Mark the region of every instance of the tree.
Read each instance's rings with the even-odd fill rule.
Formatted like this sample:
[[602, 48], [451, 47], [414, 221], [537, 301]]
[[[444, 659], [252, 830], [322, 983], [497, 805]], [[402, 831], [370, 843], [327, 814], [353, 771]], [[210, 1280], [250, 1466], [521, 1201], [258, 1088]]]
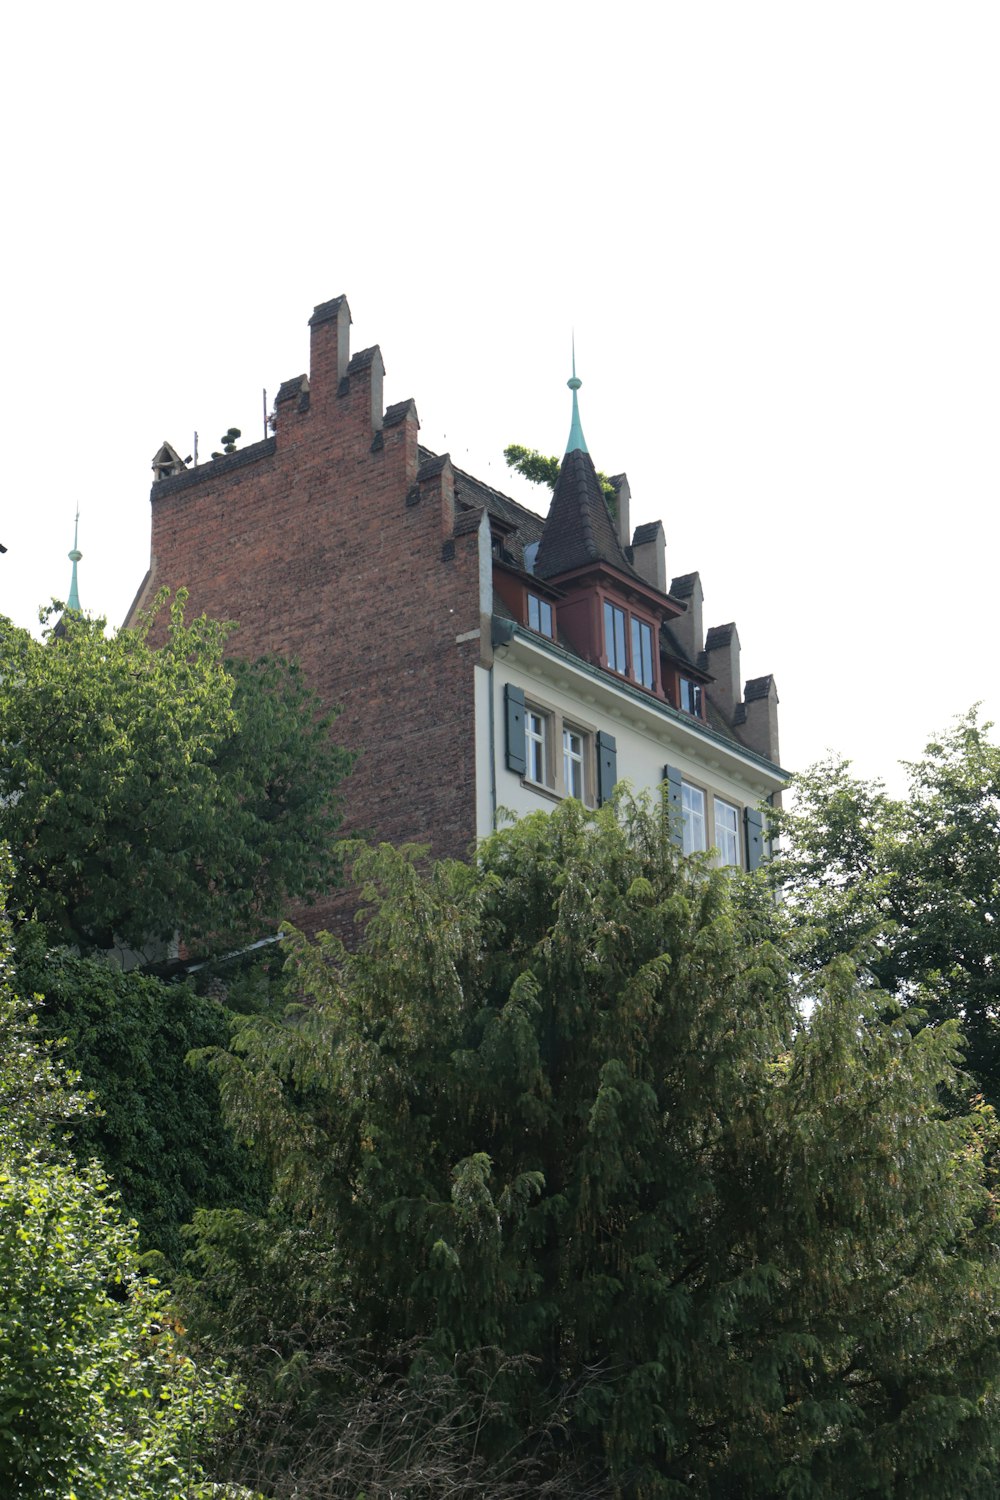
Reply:
[[62, 1055], [99, 1106], [75, 1122], [70, 1144], [81, 1169], [95, 1156], [115, 1185], [127, 1216], [136, 1220], [143, 1250], [157, 1249], [176, 1267], [184, 1255], [179, 1226], [189, 1221], [197, 1207], [260, 1206], [266, 1199], [266, 1180], [255, 1159], [231, 1138], [221, 1119], [217, 1086], [204, 1070], [194, 1071], [184, 1062], [191, 1049], [226, 1042], [230, 1015], [217, 999], [197, 994], [190, 983], [170, 982], [137, 970], [125, 972], [101, 959], [48, 950], [38, 924], [22, 922], [17, 937], [16, 969], [19, 994], [44, 994], [36, 1031], [40, 1037], [61, 1041]]
[[206, 1479], [202, 1459], [237, 1407], [235, 1383], [214, 1366], [197, 1364], [184, 1349], [160, 1288], [140, 1273], [134, 1229], [123, 1219], [107, 1179], [96, 1162], [79, 1168], [67, 1149], [66, 1134], [87, 1114], [88, 1104], [39, 1037], [28, 1006], [11, 991], [8, 935], [5, 922], [0, 925], [0, 1492], [14, 1500], [65, 1500], [69, 1497], [105, 1497], [109, 1500], [196, 1500], [216, 1492]]
[[[181, 932], [189, 947], [210, 938], [219, 945], [258, 935], [265, 924], [278, 921], [288, 903], [330, 887], [338, 873], [336, 789], [351, 759], [329, 739], [330, 716], [321, 713], [296, 664], [269, 658], [250, 663], [225, 660], [230, 627], [202, 618], [185, 623], [183, 593], [178, 594], [163, 625], [164, 597], [139, 628], [105, 636], [104, 622], [67, 614], [44, 642], [0, 619], [0, 835], [19, 853], [13, 895], [14, 906], [37, 915], [53, 937], [87, 951], [108, 950], [120, 942], [139, 951]], [[157, 650], [150, 643], [154, 629], [163, 637]]]
[[[516, 444], [510, 444], [503, 450], [506, 464], [532, 482], [554, 489], [558, 478], [561, 465], [557, 457], [544, 455], [539, 451]], [[617, 514], [617, 492], [613, 483], [604, 473], [597, 471], [597, 476], [612, 515]]]
[[[915, 1031], [885, 997], [855, 983], [850, 962], [839, 958], [814, 978], [810, 1019], [798, 1022], [782, 949], [782, 921], [762, 882], [682, 858], [664, 814], [620, 798], [594, 815], [571, 800], [487, 839], [471, 866], [446, 862], [421, 875], [411, 851], [365, 851], [355, 865], [371, 905], [364, 943], [351, 955], [336, 940], [294, 941], [293, 971], [304, 1003], [281, 1022], [259, 1016], [238, 1028], [229, 1051], [209, 1054], [231, 1123], [263, 1153], [275, 1176], [272, 1217], [199, 1215], [194, 1236], [203, 1279], [188, 1294], [192, 1316], [258, 1343], [259, 1327], [320, 1328], [320, 1308], [387, 1360], [411, 1350], [396, 1379], [414, 1382], [469, 1359], [468, 1400], [489, 1389], [494, 1405], [477, 1430], [481, 1452], [506, 1452], [542, 1433], [548, 1476], [569, 1470], [610, 1495], [747, 1499], [994, 1495], [1000, 1471], [995, 1383], [999, 1371], [995, 1207], [986, 1165], [994, 1144], [990, 1110], [942, 1115], [938, 1090], [960, 1090], [956, 1023]], [[304, 1375], [317, 1338], [284, 1366]]]
[[848, 762], [833, 758], [795, 779], [794, 811], [779, 814], [780, 856], [773, 866], [773, 879], [784, 892], [799, 931], [799, 961], [809, 968], [821, 967], [833, 953], [851, 953], [882, 989], [903, 1005], [919, 1004], [932, 1022], [955, 1016], [962, 1023], [968, 1067], [991, 1102], [1000, 1102], [1000, 750], [973, 711], [928, 745], [921, 760], [908, 764], [909, 792], [904, 798], [891, 798], [880, 781], [865, 782], [853, 776]]

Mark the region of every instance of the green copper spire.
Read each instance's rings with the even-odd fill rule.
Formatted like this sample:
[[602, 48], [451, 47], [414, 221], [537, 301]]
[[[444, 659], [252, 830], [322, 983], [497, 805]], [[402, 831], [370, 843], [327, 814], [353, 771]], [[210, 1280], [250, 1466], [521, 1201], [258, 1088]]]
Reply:
[[572, 354], [572, 377], [567, 383], [572, 392], [572, 419], [570, 432], [566, 450], [567, 453], [577, 450], [588, 452], [587, 445], [583, 434], [579, 416], [577, 392], [583, 382], [576, 376], [575, 363], [575, 337], [574, 335]]
[[66, 608], [80, 613], [81, 609], [78, 588], [77, 565], [83, 556], [78, 548], [78, 530], [79, 512], [77, 508], [74, 529], [74, 542], [73, 549], [68, 555], [72, 563], [71, 584]]

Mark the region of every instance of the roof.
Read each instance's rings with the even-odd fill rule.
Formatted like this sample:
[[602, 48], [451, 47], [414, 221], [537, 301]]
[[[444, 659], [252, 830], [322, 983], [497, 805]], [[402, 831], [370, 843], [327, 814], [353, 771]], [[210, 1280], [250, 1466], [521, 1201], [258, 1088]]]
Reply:
[[632, 545], [637, 547], [654, 541], [658, 533], [662, 528], [662, 523], [659, 519], [655, 521], [644, 523], [636, 527], [633, 534]]
[[774, 684], [773, 674], [768, 675], [749, 680], [744, 684], [744, 702], [767, 698]]
[[[524, 547], [540, 539], [544, 523], [543, 517], [475, 477], [453, 465], [456, 503], [459, 512], [474, 510], [478, 513], [483, 509], [509, 529], [510, 533], [504, 540], [504, 545], [520, 562]], [[425, 466], [435, 461], [439, 457], [421, 445], [418, 451], [422, 474]]]
[[692, 572], [673, 579], [670, 586], [670, 592], [673, 597], [680, 599], [686, 599], [693, 593], [694, 585], [699, 576], [698, 572]]
[[548, 515], [544, 524], [535, 565], [537, 576], [551, 578], [592, 563], [605, 562], [629, 574], [636, 573], [623, 552], [592, 458], [586, 451], [575, 447], [563, 458]]
[[705, 651], [707, 652], [730, 645], [733, 637], [737, 633], [735, 623], [730, 622], [723, 625], [710, 627], [706, 633], [705, 640]]

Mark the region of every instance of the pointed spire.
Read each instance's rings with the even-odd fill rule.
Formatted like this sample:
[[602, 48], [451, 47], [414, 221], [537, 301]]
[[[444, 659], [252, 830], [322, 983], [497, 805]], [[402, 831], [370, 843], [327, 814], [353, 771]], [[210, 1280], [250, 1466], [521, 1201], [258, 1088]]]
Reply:
[[83, 556], [78, 548], [78, 531], [79, 511], [77, 507], [74, 529], [74, 546], [68, 556], [72, 563], [71, 585], [67, 602], [67, 609], [80, 612], [81, 608], [78, 589], [77, 565]]
[[579, 416], [577, 392], [582, 384], [581, 380], [577, 377], [575, 367], [575, 335], [574, 333], [572, 348], [572, 378], [566, 383], [572, 392], [572, 419], [569, 437], [567, 444], [566, 453], [577, 451], [588, 452], [587, 445], [583, 434]]

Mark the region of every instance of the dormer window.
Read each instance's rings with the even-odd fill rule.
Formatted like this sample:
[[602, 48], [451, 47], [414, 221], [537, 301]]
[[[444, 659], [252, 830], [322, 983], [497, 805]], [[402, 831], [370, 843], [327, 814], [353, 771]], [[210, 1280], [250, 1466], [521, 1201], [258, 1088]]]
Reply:
[[680, 681], [680, 705], [682, 710], [698, 718], [703, 718], [703, 696], [702, 687], [690, 679], [681, 676]]
[[549, 638], [553, 638], [553, 612], [551, 604], [533, 593], [528, 592], [528, 624], [530, 629]]
[[627, 674], [626, 639], [626, 616], [625, 611], [605, 600], [604, 607], [604, 624], [606, 661], [609, 668], [623, 675]]
[[649, 624], [633, 616], [631, 621], [632, 643], [632, 657], [633, 675], [636, 681], [647, 688], [652, 689], [654, 685], [653, 644], [652, 628]]
[[[655, 672], [652, 625], [606, 600], [604, 606], [605, 661], [610, 669], [623, 675], [629, 675], [639, 684], [651, 690], [655, 688]], [[630, 658], [626, 650], [627, 641], [631, 648]]]

